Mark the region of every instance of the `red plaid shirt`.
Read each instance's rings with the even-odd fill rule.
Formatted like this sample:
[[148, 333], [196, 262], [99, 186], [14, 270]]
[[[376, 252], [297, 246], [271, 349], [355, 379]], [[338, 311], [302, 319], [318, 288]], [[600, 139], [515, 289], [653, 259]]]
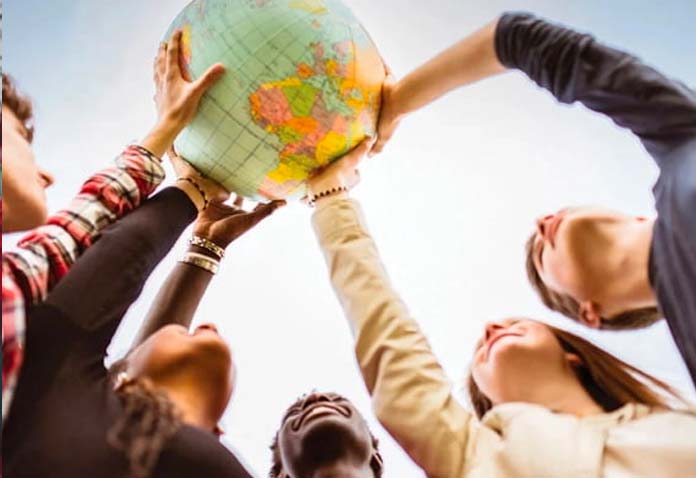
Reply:
[[140, 146], [129, 146], [116, 160], [116, 164], [92, 176], [82, 187], [67, 209], [62, 210], [49, 218], [46, 224], [28, 233], [18, 244], [16, 250], [2, 254], [2, 416], [4, 420], [9, 409], [23, 356], [26, 307], [44, 300], [48, 293], [67, 272], [78, 257], [99, 237], [101, 230], [135, 208], [154, 191], [164, 178], [164, 172], [159, 159]]

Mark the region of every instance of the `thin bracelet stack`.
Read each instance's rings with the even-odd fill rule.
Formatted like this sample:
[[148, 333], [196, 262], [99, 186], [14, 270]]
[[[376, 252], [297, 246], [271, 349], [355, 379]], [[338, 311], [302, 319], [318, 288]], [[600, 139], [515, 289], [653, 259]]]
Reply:
[[199, 236], [193, 235], [189, 240], [189, 244], [195, 246], [199, 247], [208, 251], [215, 255], [219, 259], [224, 258], [225, 254], [225, 250], [221, 247], [209, 240], [205, 238]]
[[184, 263], [192, 265], [198, 267], [207, 271], [214, 275], [218, 273], [220, 261], [215, 259], [214, 259], [209, 256], [202, 254], [194, 252], [187, 252], [182, 259], [179, 260], [180, 263]]
[[182, 177], [177, 179], [177, 181], [184, 181], [189, 183], [198, 191], [202, 198], [204, 204], [203, 209], [206, 209], [209, 203], [209, 201], [205, 192], [202, 187], [198, 184], [198, 182], [191, 178], [187, 177]]
[[349, 190], [347, 186], [338, 186], [325, 190], [311, 196], [308, 201], [308, 205], [313, 208], [317, 200], [326, 197], [338, 194], [344, 192], [348, 192]]

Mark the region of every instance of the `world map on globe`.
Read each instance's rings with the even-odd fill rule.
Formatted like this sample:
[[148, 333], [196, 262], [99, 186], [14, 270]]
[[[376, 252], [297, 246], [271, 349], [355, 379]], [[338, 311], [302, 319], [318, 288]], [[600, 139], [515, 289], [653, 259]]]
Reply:
[[344, 154], [375, 132], [385, 71], [379, 52], [365, 30], [350, 10], [340, 0], [194, 0], [177, 16], [167, 33], [167, 39], [175, 29], [182, 29], [183, 56], [192, 79], [199, 77], [213, 64], [219, 62], [226, 66], [226, 74], [202, 99], [197, 116], [175, 141], [176, 151], [205, 175], [219, 182], [230, 191], [255, 200], [303, 197], [306, 193], [304, 183], [312, 172]]

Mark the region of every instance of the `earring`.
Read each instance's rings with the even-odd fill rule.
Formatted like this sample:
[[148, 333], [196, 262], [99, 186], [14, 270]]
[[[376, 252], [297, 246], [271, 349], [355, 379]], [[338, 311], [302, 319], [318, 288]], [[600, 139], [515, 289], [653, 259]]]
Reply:
[[132, 380], [125, 370], [117, 374], [114, 385], [114, 390], [118, 391], [131, 382], [132, 382]]

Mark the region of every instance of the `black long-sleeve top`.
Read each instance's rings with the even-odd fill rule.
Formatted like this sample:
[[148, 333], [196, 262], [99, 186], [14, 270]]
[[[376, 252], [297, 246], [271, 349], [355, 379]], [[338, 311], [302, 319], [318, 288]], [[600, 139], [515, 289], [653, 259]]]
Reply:
[[[659, 178], [653, 189], [658, 215], [654, 228], [649, 265], [649, 277], [660, 307], [693, 380], [696, 385], [696, 93], [681, 83], [668, 78], [629, 54], [600, 44], [591, 36], [560, 27], [526, 14], [510, 13], [501, 18], [496, 31], [495, 44], [497, 56], [504, 66], [521, 70], [540, 86], [550, 91], [562, 103], [572, 103], [578, 101], [590, 109], [608, 116], [619, 126], [627, 128], [639, 138], [660, 169]], [[693, 46], [685, 58], [693, 60], [696, 50]]]
[[[42, 305], [32, 308], [28, 314], [25, 361], [11, 409], [3, 431], [3, 475], [7, 478], [71, 478], [82, 477], [125, 478], [129, 476], [129, 464], [124, 453], [107, 444], [107, 432], [123, 412], [120, 400], [113, 390], [103, 362], [107, 348], [125, 313], [138, 296], [153, 269], [169, 251], [196, 214], [195, 208], [184, 192], [168, 187], [104, 232], [102, 238], [85, 253]], [[165, 444], [153, 473], [152, 478], [189, 477], [241, 478], [251, 476], [213, 433], [184, 424]]]

